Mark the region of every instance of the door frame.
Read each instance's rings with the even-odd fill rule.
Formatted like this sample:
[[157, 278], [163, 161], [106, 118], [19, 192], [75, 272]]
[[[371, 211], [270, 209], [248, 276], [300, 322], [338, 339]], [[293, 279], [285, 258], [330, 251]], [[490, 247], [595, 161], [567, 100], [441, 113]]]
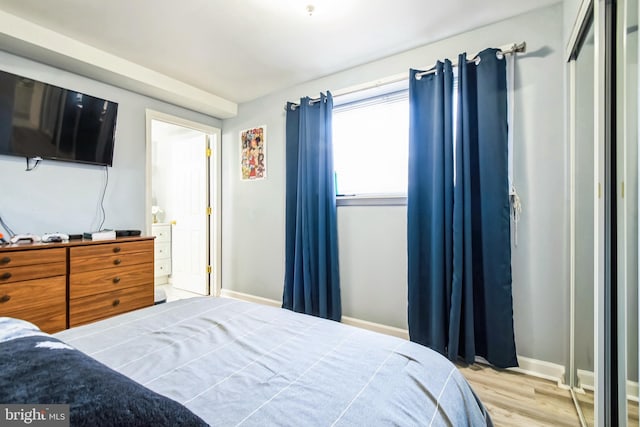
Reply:
[[210, 295], [219, 296], [221, 288], [221, 250], [222, 246], [221, 237], [222, 222], [221, 217], [221, 129], [208, 125], [150, 109], [146, 109], [145, 113], [146, 127], [146, 160], [145, 183], [145, 224], [146, 234], [151, 235], [152, 216], [151, 212], [152, 196], [152, 121], [156, 120], [202, 132], [210, 136], [210, 143], [211, 155], [208, 159], [209, 179], [209, 203], [212, 208], [212, 213], [209, 217], [209, 233], [208, 240], [209, 264], [212, 268], [212, 272], [209, 276], [208, 284]]

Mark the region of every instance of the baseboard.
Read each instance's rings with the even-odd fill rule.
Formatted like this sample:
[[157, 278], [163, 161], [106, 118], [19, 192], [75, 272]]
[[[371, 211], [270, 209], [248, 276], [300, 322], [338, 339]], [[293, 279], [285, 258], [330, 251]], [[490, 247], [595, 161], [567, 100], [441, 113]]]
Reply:
[[549, 362], [521, 356], [517, 356], [519, 367], [513, 368], [509, 368], [509, 370], [545, 379], [556, 382], [560, 388], [565, 386], [565, 366]]
[[346, 316], [342, 316], [341, 322], [345, 324], [380, 333], [397, 337], [408, 340], [409, 336], [408, 331], [405, 329], [389, 326], [368, 321], [358, 319]]
[[[554, 363], [518, 356], [519, 367], [509, 369], [517, 372], [557, 382], [559, 386], [564, 387], [565, 373], [565, 367]], [[342, 323], [361, 328], [405, 339], [409, 339], [408, 330], [345, 316], [342, 316]], [[282, 302], [231, 290], [222, 289], [220, 296], [230, 298], [276, 307], [282, 307]], [[486, 364], [490, 364], [482, 358], [477, 358], [477, 362]]]
[[220, 296], [234, 299], [246, 301], [269, 306], [276, 307], [281, 307], [282, 303], [279, 301], [252, 295], [231, 290], [221, 289]]
[[[594, 373], [590, 371], [578, 369], [577, 372], [579, 383], [582, 389], [594, 391], [595, 387], [594, 382]], [[639, 399], [638, 395], [640, 390], [638, 382], [628, 380], [626, 386], [627, 395], [627, 399], [638, 403]]]
[[577, 369], [576, 374], [577, 372], [578, 382], [580, 386], [578, 389], [594, 391], [594, 373], [590, 371], [585, 370]]
[[[346, 316], [342, 316], [341, 322], [345, 324], [397, 337], [405, 339], [409, 339], [408, 330], [394, 327], [372, 322], [358, 319]], [[221, 289], [221, 296], [275, 307], [282, 307], [282, 302], [266, 298], [255, 296], [248, 294], [229, 290]]]

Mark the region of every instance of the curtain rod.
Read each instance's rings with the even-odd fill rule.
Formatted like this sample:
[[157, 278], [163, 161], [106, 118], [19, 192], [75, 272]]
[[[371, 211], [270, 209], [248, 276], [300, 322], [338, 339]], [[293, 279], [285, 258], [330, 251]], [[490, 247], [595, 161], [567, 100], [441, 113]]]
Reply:
[[[346, 89], [341, 91], [337, 91], [334, 96], [335, 97], [347, 95], [368, 89], [388, 84], [396, 83], [407, 79], [409, 78], [404, 72], [402, 75], [385, 80], [381, 82], [379, 81], [367, 87], [360, 85], [354, 89]], [[520, 43], [513, 43], [502, 46], [498, 48], [501, 54], [504, 55], [526, 52], [526, 42], [524, 41]], [[423, 76], [431, 74], [436, 72], [435, 65], [432, 65], [429, 70], [416, 74], [416, 78], [419, 79]], [[311, 105], [319, 102], [322, 98], [311, 98], [309, 101]], [[477, 52], [473, 57], [473, 59], [466, 61], [469, 63], [475, 62], [478, 54]], [[292, 103], [292, 109], [295, 110], [300, 104]], [[458, 66], [455, 61], [451, 66]], [[284, 110], [287, 111], [287, 105], [285, 105]]]
[[[513, 54], [519, 52], [526, 52], [526, 42], [519, 43], [521, 44], [514, 43], [498, 49], [498, 54], [504, 55]], [[415, 79], [419, 80], [424, 76], [436, 73], [435, 63], [429, 70], [415, 74]], [[476, 53], [470, 60], [467, 60], [467, 63], [478, 63], [479, 60], [478, 55], [480, 53]], [[452, 67], [456, 67], [458, 65], [457, 62], [452, 62]]]

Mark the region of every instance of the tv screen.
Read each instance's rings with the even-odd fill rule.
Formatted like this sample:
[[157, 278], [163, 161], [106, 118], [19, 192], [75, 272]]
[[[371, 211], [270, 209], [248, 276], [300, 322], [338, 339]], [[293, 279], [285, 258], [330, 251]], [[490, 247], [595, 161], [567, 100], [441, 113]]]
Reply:
[[29, 158], [40, 157], [44, 159], [51, 159], [112, 166], [115, 128], [118, 104], [116, 103], [9, 73], [0, 71], [0, 154], [20, 156]]

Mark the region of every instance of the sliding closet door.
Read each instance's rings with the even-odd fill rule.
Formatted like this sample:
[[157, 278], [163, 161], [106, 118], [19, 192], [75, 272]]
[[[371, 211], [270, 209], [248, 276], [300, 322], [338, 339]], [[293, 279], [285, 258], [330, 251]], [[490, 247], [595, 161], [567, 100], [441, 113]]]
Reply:
[[573, 316], [573, 341], [571, 383], [580, 406], [587, 425], [594, 425], [593, 389], [595, 384], [594, 315], [594, 296], [596, 277], [594, 270], [596, 263], [595, 242], [598, 228], [596, 222], [597, 193], [594, 116], [595, 104], [594, 100], [595, 62], [594, 29], [591, 18], [587, 17], [572, 60], [570, 64], [572, 81], [572, 170], [572, 191], [573, 195], [572, 216], [573, 229], [572, 236]]
[[638, 420], [638, 0], [626, 0], [618, 3], [617, 38], [617, 133], [616, 155], [617, 171], [617, 188], [616, 201], [618, 208], [617, 214], [618, 254], [617, 272], [618, 308], [618, 401], [620, 425], [638, 426]]
[[[638, 426], [638, 263], [638, 121], [639, 117], [638, 98], [638, 0], [584, 0], [569, 50], [571, 99], [572, 193], [572, 336], [570, 377], [574, 393], [581, 405], [587, 425], [606, 426]], [[589, 377], [593, 378], [593, 406], [589, 405]], [[591, 313], [593, 341], [589, 340], [588, 324]], [[587, 286], [593, 286], [591, 302], [584, 292]], [[592, 273], [590, 279], [583, 271]], [[589, 313], [589, 304], [594, 312]]]

